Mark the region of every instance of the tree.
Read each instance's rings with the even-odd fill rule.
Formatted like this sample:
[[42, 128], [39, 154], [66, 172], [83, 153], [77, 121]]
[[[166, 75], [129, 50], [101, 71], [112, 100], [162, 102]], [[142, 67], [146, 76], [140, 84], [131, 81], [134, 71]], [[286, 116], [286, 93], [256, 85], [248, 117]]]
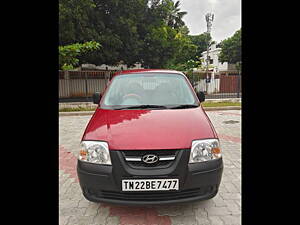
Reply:
[[168, 5], [169, 9], [169, 13], [167, 17], [167, 25], [173, 28], [177, 29], [185, 25], [184, 21], [182, 20], [183, 16], [187, 14], [187, 12], [180, 11], [179, 5], [180, 7], [180, 1], [176, 1], [176, 3], [170, 0], [169, 0], [165, 2]]
[[[101, 54], [94, 52], [92, 52], [80, 58], [80, 61], [84, 63], [104, 64], [113, 65], [120, 63], [121, 61], [129, 66], [130, 66], [139, 61], [138, 53], [143, 49], [144, 44], [140, 33], [143, 26], [149, 25], [143, 21], [147, 12], [147, 0], [129, 0], [125, 1], [117, 0], [94, 0], [96, 6], [95, 7], [92, 13], [93, 18], [90, 22], [100, 35], [97, 41], [101, 43], [103, 47]], [[95, 24], [103, 24], [103, 27]]]
[[192, 60], [197, 61], [197, 59], [195, 56], [197, 52], [197, 46], [194, 44], [193, 43], [189, 37], [183, 33], [179, 32], [180, 33], [177, 33], [176, 37], [179, 42], [180, 42], [178, 47], [177, 45], [178, 52], [175, 58], [174, 63], [174, 64], [178, 64], [185, 63], [189, 60]]
[[178, 53], [178, 45], [180, 44], [180, 40], [176, 39], [177, 32], [173, 29], [168, 26], [161, 26], [159, 27], [153, 27], [145, 37], [145, 42], [144, 49], [141, 53], [140, 56], [142, 63], [142, 65], [148, 68], [164, 68], [168, 66], [175, 58]]
[[212, 41], [211, 40], [211, 36], [205, 32], [199, 35], [188, 35], [189, 29], [185, 26], [184, 26], [179, 29], [177, 36], [181, 40], [180, 45], [176, 48], [178, 48], [178, 53], [173, 62], [175, 64], [171, 65], [171, 69], [172, 68], [187, 72], [190, 72], [192, 68], [200, 68], [201, 65], [200, 58], [202, 56], [202, 52], [207, 50], [207, 44]]
[[166, 25], [172, 28], [177, 29], [184, 26], [185, 24], [183, 20], [182, 21], [183, 16], [187, 14], [187, 12], [183, 12], [179, 7], [180, 5], [180, 1], [176, 1], [175, 4], [173, 0], [163, 0], [159, 1], [157, 0], [153, 0], [155, 1], [151, 1], [150, 7], [150, 11], [152, 15], [152, 19], [158, 19], [159, 21], [163, 21]]
[[140, 37], [144, 40], [144, 44], [139, 56], [143, 65], [152, 68], [167, 68], [176, 64], [185, 62], [190, 59], [190, 55], [195, 53], [196, 46], [192, 44], [192, 43], [187, 36], [189, 31], [182, 20], [182, 19], [186, 12], [181, 12], [179, 7], [180, 5], [179, 1], [175, 2], [169, 0], [155, 1], [152, 1], [145, 15], [145, 20], [142, 26], [142, 32], [140, 32]]
[[187, 39], [188, 30], [181, 18], [187, 13], [181, 11], [179, 1], [165, 0], [154, 0], [150, 2], [146, 0], [59, 0], [59, 44], [63, 46], [78, 43], [94, 41], [102, 44], [101, 53], [98, 51], [91, 51], [77, 57], [80, 63], [86, 63], [115, 65], [121, 62], [130, 66], [138, 62], [142, 63], [144, 66], [154, 68], [163, 68], [167, 67], [173, 63], [177, 63], [190, 59], [190, 54], [195, 52], [195, 47], [191, 41]]
[[174, 65], [172, 65], [171, 64], [170, 69], [178, 70], [179, 71], [183, 71], [188, 74], [191, 74], [194, 68], [201, 68], [202, 64], [202, 60], [196, 60], [190, 59], [185, 62]]
[[195, 61], [197, 57], [201, 57], [203, 52], [207, 50], [207, 45], [211, 42], [211, 38], [212, 39], [210, 34], [206, 32], [203, 33], [199, 35], [189, 35], [189, 37], [194, 45], [198, 46], [197, 47], [196, 53], [194, 54], [193, 58]]
[[66, 45], [78, 42], [82, 43], [88, 41], [97, 39], [99, 35], [91, 22], [91, 15], [95, 7], [94, 0], [59, 0], [59, 45]]
[[75, 67], [74, 66], [78, 65], [79, 61], [78, 57], [90, 51], [94, 51], [99, 49], [101, 46], [99, 43], [91, 41], [92, 42], [87, 42], [82, 44], [78, 43], [64, 46], [59, 46], [59, 65], [60, 69], [67, 70], [73, 69]]
[[233, 36], [227, 39], [223, 40], [220, 44], [220, 46], [222, 49], [219, 55], [219, 61], [223, 63], [223, 62], [227, 62], [233, 64], [240, 64], [241, 62], [241, 29], [237, 31], [236, 31]]

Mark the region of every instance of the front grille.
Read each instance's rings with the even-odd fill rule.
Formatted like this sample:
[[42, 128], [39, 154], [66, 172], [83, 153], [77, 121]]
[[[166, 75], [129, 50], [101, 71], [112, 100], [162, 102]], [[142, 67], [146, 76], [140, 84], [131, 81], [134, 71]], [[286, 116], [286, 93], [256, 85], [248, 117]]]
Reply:
[[[143, 157], [144, 155], [151, 154], [157, 155], [158, 157], [163, 156], [175, 156], [175, 159], [180, 150], [125, 150], [121, 151], [124, 158], [124, 159], [127, 157]], [[128, 165], [133, 168], [143, 168], [147, 169], [156, 168], [154, 169], [162, 168], [166, 168], [170, 166], [171, 166], [174, 161], [175, 160], [157, 161], [156, 163], [150, 164], [145, 163], [142, 161], [127, 161], [125, 160]]]
[[133, 167], [144, 167], [151, 168], [156, 167], [154, 168], [161, 167], [167, 167], [171, 165], [173, 161], [159, 161], [155, 163], [151, 164], [148, 164], [141, 161], [136, 162], [134, 161], [130, 161], [132, 162], [127, 162], [127, 164]]
[[126, 156], [142, 156], [148, 154], [155, 154], [159, 156], [165, 156], [172, 155], [176, 155], [179, 150], [123, 150], [122, 153]]
[[215, 186], [206, 186], [206, 187], [194, 189], [179, 191], [159, 191], [137, 192], [123, 192], [101, 191], [96, 191], [88, 190], [89, 194], [93, 195], [99, 198], [103, 198], [120, 200], [145, 201], [159, 201], [176, 199], [191, 198], [189, 197], [203, 196], [207, 195], [215, 191], [217, 187]]

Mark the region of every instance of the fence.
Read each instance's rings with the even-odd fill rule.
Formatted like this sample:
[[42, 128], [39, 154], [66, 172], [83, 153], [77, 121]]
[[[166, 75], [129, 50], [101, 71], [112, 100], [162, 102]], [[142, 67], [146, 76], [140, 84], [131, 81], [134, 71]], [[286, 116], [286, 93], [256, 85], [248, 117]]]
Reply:
[[103, 91], [107, 83], [111, 77], [116, 71], [59, 71], [59, 97], [61, 101], [68, 100], [81, 100], [90, 99], [93, 94], [98, 91]]
[[[102, 92], [110, 78], [117, 71], [59, 71], [59, 97], [61, 102], [66, 101], [91, 101], [92, 94], [98, 91]], [[233, 98], [237, 98], [241, 97], [241, 76], [235, 75], [217, 75], [209, 74], [209, 79], [206, 79], [206, 73], [194, 73], [187, 76], [196, 91], [202, 91], [206, 93], [206, 99]]]
[[206, 74], [204, 73], [194, 73], [192, 74], [187, 76], [196, 91], [201, 91], [205, 92], [206, 96], [206, 99], [210, 99], [231, 98], [240, 98], [241, 96], [241, 92], [242, 88], [241, 83], [241, 76], [239, 75], [221, 75], [209, 73], [208, 75], [208, 79], [206, 78]]

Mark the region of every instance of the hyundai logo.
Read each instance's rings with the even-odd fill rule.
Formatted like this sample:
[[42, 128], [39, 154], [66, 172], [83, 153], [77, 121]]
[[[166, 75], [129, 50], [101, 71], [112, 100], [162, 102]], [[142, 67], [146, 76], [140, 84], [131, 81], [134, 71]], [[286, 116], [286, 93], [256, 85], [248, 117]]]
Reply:
[[142, 157], [142, 161], [145, 163], [150, 164], [152, 164], [158, 161], [158, 156], [151, 154], [146, 154], [148, 155], [145, 155]]

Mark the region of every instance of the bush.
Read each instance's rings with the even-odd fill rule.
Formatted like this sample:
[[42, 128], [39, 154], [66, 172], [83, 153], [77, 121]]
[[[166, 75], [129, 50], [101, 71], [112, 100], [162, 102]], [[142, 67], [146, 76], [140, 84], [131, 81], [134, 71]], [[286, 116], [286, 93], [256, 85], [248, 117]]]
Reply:
[[86, 42], [82, 44], [78, 43], [73, 44], [64, 46], [59, 46], [59, 69], [65, 70], [69, 70], [74, 68], [74, 66], [78, 65], [79, 61], [78, 57], [88, 52], [94, 51], [99, 49], [101, 46], [100, 44], [94, 41], [89, 41], [91, 42]]

